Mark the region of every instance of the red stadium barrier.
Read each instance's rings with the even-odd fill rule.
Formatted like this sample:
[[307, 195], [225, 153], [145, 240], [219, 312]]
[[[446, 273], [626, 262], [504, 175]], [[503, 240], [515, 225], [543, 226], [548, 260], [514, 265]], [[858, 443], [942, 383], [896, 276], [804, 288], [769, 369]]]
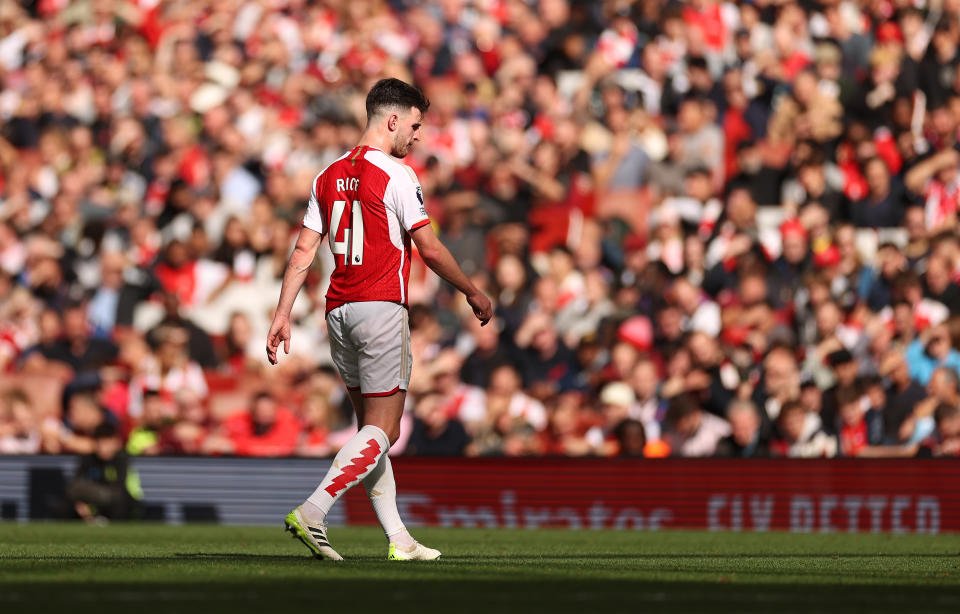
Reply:
[[[949, 460], [799, 460], [673, 459], [656, 461], [580, 459], [449, 459], [399, 458], [393, 460], [398, 482], [400, 511], [410, 526], [625, 528], [641, 530], [692, 529], [746, 531], [934, 533], [960, 530], [960, 462]], [[361, 487], [346, 496], [347, 521], [354, 524], [373, 524], [377, 521]]]

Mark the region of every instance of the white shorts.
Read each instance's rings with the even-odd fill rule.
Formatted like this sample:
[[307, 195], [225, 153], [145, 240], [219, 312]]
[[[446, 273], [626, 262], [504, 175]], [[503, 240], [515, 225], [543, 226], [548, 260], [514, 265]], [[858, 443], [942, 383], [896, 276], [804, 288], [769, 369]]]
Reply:
[[386, 396], [408, 388], [412, 361], [408, 315], [407, 309], [396, 302], [349, 302], [332, 310], [326, 316], [332, 358], [348, 389], [352, 391], [360, 390], [364, 397]]

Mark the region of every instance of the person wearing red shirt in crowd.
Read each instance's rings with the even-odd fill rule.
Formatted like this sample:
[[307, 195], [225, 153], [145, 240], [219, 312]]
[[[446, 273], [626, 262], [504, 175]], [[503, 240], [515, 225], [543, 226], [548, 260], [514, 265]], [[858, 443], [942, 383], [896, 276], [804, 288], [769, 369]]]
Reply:
[[227, 371], [233, 376], [241, 376], [252, 363], [248, 350], [251, 344], [253, 333], [249, 316], [243, 312], [235, 312], [230, 315], [228, 327], [224, 340], [224, 351], [222, 355], [222, 361], [227, 367]]
[[876, 440], [876, 433], [882, 434], [882, 415], [872, 409], [865, 409], [863, 399], [858, 390], [846, 388], [837, 392], [839, 426], [838, 430], [839, 452], [840, 456], [853, 457], [861, 455], [868, 446], [882, 443]]
[[555, 405], [550, 413], [548, 428], [540, 434], [540, 442], [541, 454], [549, 456], [557, 455], [576, 456], [585, 456], [593, 453], [593, 449], [586, 437], [587, 433], [599, 424], [599, 419], [583, 411], [583, 394], [575, 389], [561, 393], [557, 398]]
[[300, 437], [297, 447], [297, 455], [301, 456], [320, 457], [328, 456], [331, 452], [332, 445], [330, 441], [330, 436], [336, 416], [329, 400], [322, 394], [313, 394], [305, 400], [301, 414], [304, 430]]
[[703, 42], [710, 49], [716, 51], [722, 50], [728, 42], [729, 30], [724, 14], [724, 5], [716, 0], [695, 0], [683, 8], [683, 19], [693, 30], [697, 31]]
[[949, 228], [956, 224], [957, 213], [960, 206], [960, 174], [957, 170], [960, 159], [960, 154], [953, 146], [931, 156], [912, 167], [905, 175], [905, 183], [908, 190], [921, 197], [924, 203], [925, 222], [927, 230], [932, 233]]
[[179, 391], [175, 395], [177, 410], [175, 421], [169, 431], [169, 449], [172, 454], [185, 454], [189, 455], [208, 454], [212, 453], [216, 442], [209, 438], [212, 429], [211, 418], [200, 396], [188, 387]]
[[302, 426], [291, 411], [281, 406], [267, 393], [262, 392], [255, 395], [248, 410], [237, 412], [224, 421], [223, 427], [233, 446], [233, 453], [239, 456], [276, 457], [291, 455], [296, 448]]

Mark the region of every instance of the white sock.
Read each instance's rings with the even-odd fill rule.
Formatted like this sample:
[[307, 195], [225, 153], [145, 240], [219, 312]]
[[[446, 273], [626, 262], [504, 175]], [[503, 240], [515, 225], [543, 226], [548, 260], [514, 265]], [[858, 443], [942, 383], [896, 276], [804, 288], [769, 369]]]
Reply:
[[374, 469], [364, 478], [363, 482], [375, 512], [389, 542], [392, 542], [404, 547], [414, 546], [415, 541], [406, 529], [400, 517], [396, 502], [396, 484], [391, 462], [388, 455], [384, 454]]
[[378, 466], [381, 457], [385, 457], [389, 447], [389, 439], [383, 430], [376, 426], [366, 425], [345, 444], [334, 458], [332, 466], [319, 486], [303, 505], [302, 510], [309, 522], [318, 524], [322, 522], [333, 505], [345, 492], [357, 484]]

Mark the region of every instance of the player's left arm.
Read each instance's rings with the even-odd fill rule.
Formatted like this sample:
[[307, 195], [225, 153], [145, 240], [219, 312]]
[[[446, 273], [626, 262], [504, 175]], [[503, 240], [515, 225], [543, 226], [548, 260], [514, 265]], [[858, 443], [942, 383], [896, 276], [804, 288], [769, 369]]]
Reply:
[[452, 255], [439, 239], [430, 225], [424, 225], [413, 230], [411, 235], [425, 264], [442, 278], [464, 294], [477, 319], [481, 321], [481, 325], [485, 326], [493, 316], [492, 304], [488, 297], [474, 285], [470, 279], [462, 270]]
[[434, 233], [425, 209], [421, 187], [414, 172], [408, 167], [404, 166], [405, 175], [400, 174], [388, 184], [388, 192], [385, 199], [388, 207], [392, 207], [402, 228], [410, 235], [416, 245], [422, 258], [427, 266], [465, 295], [477, 318], [485, 325], [493, 315], [491, 301], [471, 281], [450, 253]]
[[296, 298], [306, 278], [315, 258], [317, 250], [323, 237], [320, 232], [304, 226], [300, 231], [296, 244], [287, 264], [283, 279], [279, 301], [267, 339], [267, 354], [270, 364], [277, 364], [277, 352], [281, 341], [284, 346], [284, 352], [289, 354], [290, 342], [290, 315]]

